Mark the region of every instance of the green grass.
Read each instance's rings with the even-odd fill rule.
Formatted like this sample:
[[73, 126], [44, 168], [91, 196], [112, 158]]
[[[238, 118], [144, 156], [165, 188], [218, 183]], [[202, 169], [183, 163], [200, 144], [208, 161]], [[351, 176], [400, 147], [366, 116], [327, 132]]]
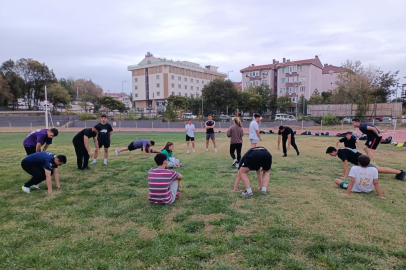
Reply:
[[[267, 147], [274, 157], [268, 193], [265, 197], [259, 193], [255, 172], [249, 173], [254, 194], [251, 198], [241, 197], [242, 182], [238, 193], [232, 191], [237, 170], [231, 166], [232, 161], [228, 154], [229, 142], [224, 133], [217, 134], [218, 154], [214, 153], [212, 144], [208, 153], [204, 152], [204, 134], [196, 134], [196, 153], [187, 154], [183, 133], [152, 133], [118, 132], [113, 134], [109, 163], [104, 167], [102, 155], [90, 171], [77, 172], [74, 151], [71, 141], [75, 133], [60, 133], [49, 150], [55, 153], [67, 155], [68, 163], [59, 168], [62, 188], [48, 196], [45, 182], [40, 184], [42, 189], [28, 194], [21, 192], [21, 185], [30, 178], [19, 165], [25, 154], [22, 143], [26, 133], [0, 133], [0, 269], [406, 269], [406, 183], [395, 180], [392, 175], [380, 175], [380, 185], [387, 200], [380, 200], [374, 190], [371, 194], [353, 194], [349, 197], [342, 196], [342, 192], [332, 181], [342, 169], [342, 163], [337, 159], [332, 160], [325, 153], [326, 147], [334, 144], [337, 138], [296, 136], [301, 155], [297, 158], [291, 150], [285, 159], [277, 149], [277, 135], [266, 135], [260, 145]], [[181, 159], [183, 167], [176, 170], [184, 175], [180, 189], [182, 195], [172, 206], [151, 205], [148, 200], [147, 170], [155, 166], [152, 156], [143, 157], [140, 151], [124, 152], [117, 158], [112, 150], [128, 145], [131, 141], [145, 138], [157, 141], [154, 149], [162, 149], [167, 140], [175, 143], [174, 156]], [[375, 160], [378, 165], [400, 168], [405, 165], [405, 151], [389, 145], [380, 145]], [[244, 142], [243, 152], [248, 150], [249, 144]]]

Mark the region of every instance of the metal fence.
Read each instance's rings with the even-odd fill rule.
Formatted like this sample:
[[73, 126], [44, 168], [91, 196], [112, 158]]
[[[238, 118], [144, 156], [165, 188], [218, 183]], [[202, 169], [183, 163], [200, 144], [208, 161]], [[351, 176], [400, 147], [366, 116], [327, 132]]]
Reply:
[[[356, 115], [357, 110], [358, 106], [355, 104], [330, 104], [326, 105], [308, 105], [308, 114], [315, 117], [321, 117], [330, 113], [335, 116], [342, 117], [352, 117]], [[376, 103], [376, 116], [402, 117], [402, 103]], [[367, 116], [371, 116], [375, 115], [374, 110], [375, 112], [375, 104], [370, 104], [366, 114]]]

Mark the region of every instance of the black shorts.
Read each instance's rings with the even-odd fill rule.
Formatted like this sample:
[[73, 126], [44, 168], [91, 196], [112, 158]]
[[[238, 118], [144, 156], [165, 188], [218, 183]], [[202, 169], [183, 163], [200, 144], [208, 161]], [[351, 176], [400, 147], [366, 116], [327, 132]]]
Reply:
[[101, 140], [103, 141], [98, 141], [99, 148], [105, 147], [103, 148], [109, 148], [110, 146], [110, 140]]
[[25, 148], [27, 155], [27, 156], [32, 154], [35, 153], [36, 153], [36, 146], [31, 146], [33, 147], [25, 147]]
[[194, 137], [189, 137], [191, 136], [186, 135], [186, 141], [194, 141]]
[[[149, 153], [149, 147], [146, 147], [145, 149], [146, 153]], [[151, 148], [151, 153], [153, 153], [154, 149]], [[141, 147], [141, 151], [142, 153], [142, 149]]]
[[260, 149], [262, 150], [257, 150], [253, 151], [250, 153], [246, 153], [242, 158], [239, 164], [239, 168], [244, 167], [246, 167], [253, 171], [258, 171], [261, 167], [263, 171], [267, 171], [271, 169], [272, 163], [272, 156], [269, 152], [269, 151], [265, 149]]
[[133, 142], [128, 145], [128, 150], [131, 151], [136, 150], [136, 149], [133, 144]]
[[381, 137], [375, 136], [368, 136], [367, 140], [365, 144], [368, 148], [375, 150], [379, 144], [381, 140]]

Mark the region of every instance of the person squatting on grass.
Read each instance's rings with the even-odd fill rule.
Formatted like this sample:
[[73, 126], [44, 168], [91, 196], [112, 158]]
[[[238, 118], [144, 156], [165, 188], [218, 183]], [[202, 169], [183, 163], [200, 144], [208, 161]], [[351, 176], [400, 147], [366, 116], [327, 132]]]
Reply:
[[349, 131], [346, 133], [346, 137], [342, 138], [336, 142], [336, 148], [338, 148], [338, 145], [340, 142], [343, 143], [346, 148], [349, 148], [358, 150], [359, 142], [359, 140], [354, 138], [351, 131]]
[[[241, 152], [243, 141], [243, 137], [244, 133], [241, 122], [239, 118], [235, 118], [234, 121], [234, 125], [229, 128], [227, 132], [227, 137], [231, 138], [230, 141], [230, 155], [233, 160], [233, 162], [232, 166], [234, 166], [239, 167], [239, 163], [241, 159]], [[237, 158], [235, 155], [235, 150], [237, 153]]]
[[181, 167], [180, 160], [173, 157], [173, 153], [174, 145], [172, 142], [167, 142], [166, 146], [164, 148], [161, 152], [161, 153], [166, 155], [167, 157], [168, 164], [167, 165], [168, 168]]
[[[254, 196], [250, 185], [250, 181], [247, 174], [250, 171], [256, 171], [258, 179], [258, 186], [262, 194], [266, 196], [267, 187], [269, 183], [270, 171], [272, 164], [272, 156], [266, 148], [262, 147], [254, 147], [247, 151], [242, 158], [240, 163], [237, 177], [235, 181], [234, 191], [238, 191], [238, 185], [241, 178], [246, 189], [247, 190], [241, 194], [248, 197]], [[262, 175], [261, 172], [261, 167], [262, 169]]]
[[[285, 157], [287, 156], [287, 150], [290, 150], [290, 146], [291, 144], [296, 151], [298, 156], [300, 153], [295, 142], [295, 138], [293, 130], [289, 127], [285, 126], [279, 126], [278, 139], [278, 150], [280, 150], [280, 146], [281, 136], [282, 138], [282, 143], [284, 155], [282, 156]], [[288, 142], [288, 146], [286, 148], [286, 142]]]
[[23, 143], [23, 145], [28, 156], [29, 155], [37, 152], [41, 152], [41, 146], [45, 144], [46, 142], [46, 144], [42, 150], [42, 151], [46, 151], [48, 148], [51, 143], [52, 145], [52, 138], [58, 136], [59, 131], [55, 128], [53, 128], [49, 130], [47, 129], [37, 129], [29, 134], [25, 139]]
[[374, 167], [369, 167], [370, 162], [370, 158], [366, 155], [362, 155], [358, 157], [358, 162], [359, 166], [353, 166], [349, 172], [350, 180], [349, 182], [339, 179], [335, 179], [335, 183], [343, 189], [348, 190], [342, 195], [349, 196], [351, 192], [364, 193], [369, 193], [375, 188], [380, 198], [385, 199], [382, 193], [378, 180], [378, 170]]
[[92, 154], [89, 147], [89, 138], [93, 138], [95, 146], [95, 151], [99, 152], [99, 147], [97, 139], [97, 135], [100, 131], [101, 129], [100, 127], [96, 125], [96, 126], [92, 128], [88, 128], [84, 129], [77, 134], [73, 139], [73, 143], [75, 150], [77, 158], [77, 163], [78, 171], [87, 170], [89, 170], [88, 163], [90, 157], [92, 157]]
[[[103, 146], [104, 148], [104, 164], [107, 165], [108, 154], [108, 150], [110, 146], [111, 140], [110, 142], [110, 138], [113, 132], [113, 129], [109, 123], [107, 123], [107, 118], [105, 114], [101, 115], [101, 122], [96, 125], [100, 127], [101, 129], [97, 137], [99, 148], [100, 150]], [[97, 161], [98, 151], [95, 151], [94, 156], [93, 162], [90, 164], [95, 164]]]
[[215, 150], [216, 154], [217, 153], [217, 149], [215, 139], [214, 126], [215, 128], [215, 121], [212, 120], [212, 116], [210, 114], [208, 117], [208, 122], [207, 120], [205, 124], [206, 132], [206, 152], [208, 152], [209, 140], [211, 139], [213, 143]]
[[195, 141], [194, 134], [195, 126], [196, 125], [192, 124], [192, 119], [189, 118], [188, 121], [188, 125], [187, 123], [185, 127], [186, 131], [186, 135], [187, 149], [187, 153], [190, 153], [189, 148], [189, 141], [192, 141], [193, 152], [195, 152]]
[[[345, 179], [348, 175], [348, 163], [351, 163], [355, 165], [358, 165], [358, 159], [362, 154], [356, 150], [355, 149], [345, 148], [341, 148], [337, 150], [337, 149], [331, 146], [327, 148], [326, 153], [333, 157], [338, 156], [343, 162], [343, 170], [342, 177], [339, 178]], [[375, 167], [379, 173], [390, 174], [396, 174], [395, 179], [404, 181], [406, 174], [406, 172], [402, 170], [398, 170], [386, 167], [382, 167], [378, 166], [372, 162], [370, 162], [367, 167]]]
[[21, 167], [29, 174], [33, 177], [22, 186], [22, 190], [27, 193], [30, 193], [31, 188], [40, 189], [39, 185], [42, 181], [46, 180], [48, 191], [48, 193], [52, 193], [52, 180], [51, 175], [54, 175], [55, 184], [57, 188], [60, 188], [59, 176], [57, 167], [66, 164], [67, 160], [66, 156], [62, 155], [56, 155], [52, 153], [48, 152], [39, 152], [30, 155], [24, 158], [21, 163]]
[[251, 148], [256, 147], [258, 141], [262, 141], [262, 139], [259, 132], [259, 122], [261, 118], [259, 114], [255, 113], [254, 116], [254, 120], [252, 120], [249, 126], [249, 137], [251, 144]]
[[126, 147], [120, 149], [116, 149], [115, 152], [116, 156], [118, 156], [120, 152], [127, 151], [132, 151], [137, 149], [141, 149], [142, 153], [143, 151], [143, 156], [145, 156], [147, 151], [148, 152], [150, 156], [151, 153], [160, 153], [160, 151], [152, 149], [150, 147], [155, 145], [155, 142], [144, 139], [144, 140], [133, 141], [132, 143], [131, 143]]
[[369, 123], [361, 123], [359, 119], [355, 118], [351, 120], [354, 127], [358, 127], [359, 129], [362, 133], [367, 135], [367, 140], [363, 148], [366, 153], [370, 158], [372, 163], [374, 159], [373, 150], [375, 150], [381, 141], [382, 135], [377, 127]]
[[151, 168], [148, 173], [149, 196], [148, 198], [151, 203], [160, 204], [171, 204], [175, 201], [176, 197], [180, 197], [179, 186], [180, 182], [183, 178], [183, 175], [176, 172], [172, 170], [167, 170], [168, 165], [167, 156], [161, 153], [156, 155], [154, 159], [156, 163], [158, 168], [155, 169]]

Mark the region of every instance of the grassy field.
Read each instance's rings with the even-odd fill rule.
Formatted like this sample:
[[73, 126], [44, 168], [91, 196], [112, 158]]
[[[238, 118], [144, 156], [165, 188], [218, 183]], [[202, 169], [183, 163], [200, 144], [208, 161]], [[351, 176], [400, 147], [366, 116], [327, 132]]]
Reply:
[[[325, 153], [327, 146], [333, 145], [337, 138], [329, 137], [297, 136], [297, 143], [302, 155], [298, 157], [291, 150], [286, 158], [282, 158], [282, 153], [277, 151], [277, 135], [265, 135], [260, 145], [267, 147], [274, 157], [268, 194], [264, 196], [257, 190], [258, 184], [254, 171], [249, 174], [254, 194], [251, 198], [242, 197], [243, 186], [240, 182], [240, 192], [232, 192], [237, 170], [231, 166], [232, 161], [228, 154], [229, 142], [224, 133], [217, 134], [218, 154], [214, 153], [212, 144], [208, 153], [204, 152], [204, 134], [197, 134], [197, 153], [186, 154], [185, 133], [147, 133], [122, 132], [113, 134], [109, 164], [104, 166], [102, 156], [90, 171], [77, 172], [74, 151], [71, 141], [75, 133], [60, 133], [49, 150], [54, 153], [67, 155], [68, 163], [60, 168], [61, 189], [48, 196], [45, 182], [41, 183], [42, 190], [34, 190], [29, 194], [23, 193], [20, 186], [30, 178], [19, 166], [26, 153], [21, 145], [26, 133], [0, 133], [0, 269], [406, 269], [406, 182], [395, 180], [393, 175], [380, 175], [380, 183], [386, 200], [379, 199], [375, 191], [370, 194], [353, 194], [349, 197], [342, 196], [343, 192], [332, 181], [342, 170], [342, 162], [337, 158], [333, 160]], [[176, 170], [184, 175], [180, 189], [182, 196], [169, 206], [151, 205], [148, 200], [147, 170], [155, 166], [152, 156], [143, 157], [140, 151], [124, 152], [117, 158], [112, 150], [128, 145], [131, 141], [144, 138], [156, 141], [155, 149], [161, 149], [168, 140], [175, 142], [174, 156], [181, 159], [183, 167]], [[405, 169], [405, 148], [396, 148], [390, 145], [380, 145], [376, 155], [377, 165]], [[247, 151], [249, 146], [247, 135], [242, 152]]]

